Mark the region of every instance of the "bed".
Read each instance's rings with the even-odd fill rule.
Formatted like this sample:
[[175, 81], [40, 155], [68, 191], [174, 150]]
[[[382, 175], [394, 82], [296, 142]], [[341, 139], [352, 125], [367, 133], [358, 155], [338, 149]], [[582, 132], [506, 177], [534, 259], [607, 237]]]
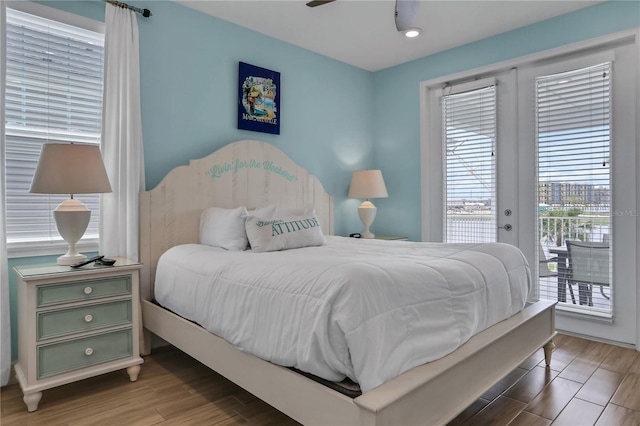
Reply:
[[[398, 374], [367, 383], [361, 396], [352, 398], [293, 370], [257, 357], [233, 345], [186, 318], [178, 315], [154, 302], [157, 266], [161, 255], [188, 247], [193, 248], [191, 255], [196, 256], [201, 211], [213, 206], [229, 209], [240, 206], [258, 207], [276, 204], [292, 208], [315, 207], [315, 215], [330, 243], [351, 244], [355, 242], [333, 236], [333, 199], [317, 180], [277, 148], [261, 141], [239, 141], [228, 145], [208, 156], [172, 170], [157, 187], [140, 195], [140, 254], [144, 266], [141, 279], [143, 300], [142, 309], [146, 351], [150, 350], [150, 332], [157, 335], [301, 423], [329, 425], [426, 424], [445, 424], [541, 347], [545, 348], [545, 361], [549, 364], [555, 331], [553, 303], [535, 302], [513, 315], [509, 313], [506, 318], [476, 334], [452, 352]], [[406, 244], [406, 252], [413, 243], [396, 242], [391, 244]], [[167, 272], [161, 264], [163, 280]]]

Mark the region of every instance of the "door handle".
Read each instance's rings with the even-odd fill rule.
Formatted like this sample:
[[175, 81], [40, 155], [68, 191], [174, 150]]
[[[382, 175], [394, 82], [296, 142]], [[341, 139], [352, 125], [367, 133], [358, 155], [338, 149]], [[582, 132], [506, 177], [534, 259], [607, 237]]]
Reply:
[[[511, 224], [505, 224], [504, 226], [500, 226], [497, 228], [502, 229], [503, 229], [507, 231], [511, 231], [513, 227], [512, 226]], [[505, 209], [504, 211], [504, 215], [508, 217], [512, 215], [512, 210], [510, 209]]]

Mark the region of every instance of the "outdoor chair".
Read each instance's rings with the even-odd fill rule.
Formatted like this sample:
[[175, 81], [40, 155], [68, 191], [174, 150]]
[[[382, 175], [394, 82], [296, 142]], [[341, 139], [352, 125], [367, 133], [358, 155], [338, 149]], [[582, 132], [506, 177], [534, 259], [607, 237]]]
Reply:
[[558, 272], [550, 269], [549, 266], [550, 263], [558, 263], [558, 257], [554, 257], [547, 259], [543, 247], [539, 242], [539, 277], [553, 277], [558, 275]]
[[567, 279], [569, 287], [575, 284], [578, 284], [580, 305], [584, 305], [593, 306], [592, 291], [594, 285], [599, 286], [601, 294], [607, 299], [610, 299], [604, 292], [604, 286], [610, 286], [610, 259], [609, 244], [602, 242], [592, 242], [574, 241], [566, 240], [568, 264], [568, 274]]
[[[565, 269], [562, 265], [566, 263], [566, 257], [562, 257], [556, 256], [547, 258], [541, 243], [539, 243], [539, 271], [538, 276], [541, 278], [558, 277], [558, 280], [564, 280], [565, 278], [566, 272], [559, 277], [560, 271]], [[571, 285], [567, 285], [569, 290], [571, 299], [573, 304], [576, 303], [574, 294]], [[552, 263], [556, 263], [556, 267], [553, 271], [548, 265]], [[559, 300], [566, 300], [565, 296], [559, 296]], [[565, 292], [565, 288], [563, 287], [562, 291]], [[558, 263], [562, 261], [562, 264]]]

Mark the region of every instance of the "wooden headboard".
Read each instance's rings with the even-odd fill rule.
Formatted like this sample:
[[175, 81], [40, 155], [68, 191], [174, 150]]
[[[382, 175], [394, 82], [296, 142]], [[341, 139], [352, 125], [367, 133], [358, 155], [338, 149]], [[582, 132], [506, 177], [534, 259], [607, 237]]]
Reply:
[[281, 208], [314, 206], [324, 234], [334, 234], [333, 212], [333, 197], [326, 192], [319, 180], [294, 162], [281, 150], [267, 143], [254, 140], [242, 140], [230, 144], [201, 159], [191, 160], [188, 166], [181, 166], [171, 170], [155, 188], [140, 194], [140, 260], [144, 265], [141, 278], [141, 291], [143, 299], [152, 299], [156, 267], [159, 257], [168, 249], [179, 244], [198, 243], [200, 214], [204, 209], [213, 206], [228, 208], [245, 206], [249, 209], [275, 204]]

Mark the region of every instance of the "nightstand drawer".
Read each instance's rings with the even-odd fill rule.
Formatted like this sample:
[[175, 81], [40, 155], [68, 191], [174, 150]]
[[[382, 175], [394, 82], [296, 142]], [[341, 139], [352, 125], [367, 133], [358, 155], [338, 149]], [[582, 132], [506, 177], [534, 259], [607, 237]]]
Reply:
[[40, 341], [46, 339], [68, 335], [75, 333], [93, 330], [118, 325], [131, 324], [132, 320], [132, 309], [131, 300], [123, 300], [119, 301], [80, 306], [78, 307], [51, 311], [37, 312], [37, 340]]
[[47, 306], [78, 301], [95, 299], [104, 297], [131, 294], [131, 275], [125, 275], [99, 279], [92, 279], [49, 285], [41, 285], [37, 287], [37, 307]]
[[37, 346], [37, 380], [63, 373], [118, 359], [129, 357], [133, 355], [132, 329], [125, 329], [47, 345]]

